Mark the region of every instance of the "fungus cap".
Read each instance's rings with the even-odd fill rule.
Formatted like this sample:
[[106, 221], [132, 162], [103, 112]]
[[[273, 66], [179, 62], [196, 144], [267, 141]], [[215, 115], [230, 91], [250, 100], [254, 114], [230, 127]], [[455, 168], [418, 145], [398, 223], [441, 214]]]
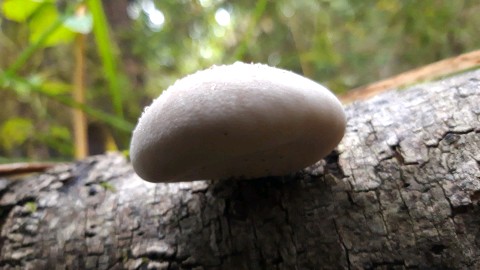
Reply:
[[150, 106], [146, 107], [133, 133], [131, 143], [130, 154], [134, 170], [143, 179], [152, 182], [172, 182], [208, 179], [239, 178], [249, 178], [284, 175], [304, 168], [314, 163], [329, 153], [340, 141], [344, 134], [346, 123], [345, 113], [340, 102], [331, 92], [319, 84], [294, 73], [260, 64], [247, 64], [238, 62], [231, 65], [215, 66], [195, 73], [179, 80], [160, 95]]

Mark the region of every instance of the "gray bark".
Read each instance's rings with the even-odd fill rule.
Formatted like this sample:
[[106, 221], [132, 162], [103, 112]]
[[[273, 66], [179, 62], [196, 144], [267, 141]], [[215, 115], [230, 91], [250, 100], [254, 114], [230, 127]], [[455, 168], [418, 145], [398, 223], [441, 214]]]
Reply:
[[117, 154], [93, 157], [71, 164], [61, 165], [45, 173], [20, 181], [0, 180], [1, 231], [0, 240], [0, 268], [6, 269], [480, 269], [480, 108], [480, 70], [434, 83], [415, 86], [407, 90], [389, 92], [364, 102], [355, 103], [347, 107], [348, 125], [346, 136], [334, 152], [313, 166], [289, 176], [248, 180], [200, 181], [189, 183], [152, 184], [139, 180], [124, 157]]

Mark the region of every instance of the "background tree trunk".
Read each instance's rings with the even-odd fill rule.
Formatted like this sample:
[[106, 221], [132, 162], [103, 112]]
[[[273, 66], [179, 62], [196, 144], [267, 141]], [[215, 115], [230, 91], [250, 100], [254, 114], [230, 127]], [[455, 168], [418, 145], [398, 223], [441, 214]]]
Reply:
[[347, 133], [337, 150], [313, 166], [289, 176], [249, 180], [199, 181], [190, 183], [152, 184], [140, 180], [134, 173], [125, 158], [117, 154], [92, 157], [76, 163], [58, 166], [48, 172], [20, 181], [0, 179], [1, 210], [0, 267], [4, 269], [319, 269], [480, 269], [480, 149], [480, 70], [434, 83], [416, 86], [404, 91], [389, 92], [360, 103], [355, 103], [347, 107], [348, 123]]

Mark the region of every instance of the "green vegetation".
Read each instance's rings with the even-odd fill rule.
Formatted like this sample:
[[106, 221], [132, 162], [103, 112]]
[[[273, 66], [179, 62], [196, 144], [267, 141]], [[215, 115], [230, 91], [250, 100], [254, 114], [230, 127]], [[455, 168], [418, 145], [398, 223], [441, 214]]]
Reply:
[[115, 191], [116, 193], [116, 189], [114, 185], [108, 182], [100, 182], [100, 186], [103, 188], [105, 189], [103, 190], [109, 191], [114, 193]]
[[[0, 3], [0, 96], [3, 107], [0, 111], [0, 160], [27, 159], [71, 159], [74, 155], [72, 108], [83, 112], [88, 118], [90, 139], [99, 139], [102, 149], [127, 150], [131, 131], [144, 106], [180, 77], [215, 64], [226, 64], [239, 60], [247, 62], [261, 62], [295, 71], [324, 84], [337, 93], [442, 59], [480, 48], [477, 39], [480, 34], [480, 2], [473, 0], [426, 0], [422, 1], [404, 0], [322, 0], [275, 1], [269, 0], [196, 0], [188, 1], [166, 0], [105, 1], [97, 0], [5, 0]], [[84, 91], [86, 103], [78, 102], [72, 89]], [[77, 62], [76, 48], [85, 62], [85, 67]], [[91, 126], [101, 126], [104, 131], [101, 137], [99, 131]], [[78, 39], [85, 36], [85, 43]]]
[[36, 202], [30, 201], [25, 204], [25, 209], [30, 213], [35, 213], [37, 210], [37, 206]]

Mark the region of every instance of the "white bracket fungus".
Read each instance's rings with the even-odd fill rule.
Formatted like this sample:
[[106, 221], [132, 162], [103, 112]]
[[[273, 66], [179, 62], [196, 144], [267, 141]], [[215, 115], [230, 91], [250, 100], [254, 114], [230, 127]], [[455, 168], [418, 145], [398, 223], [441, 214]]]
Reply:
[[330, 91], [313, 81], [291, 72], [259, 64], [247, 64], [238, 62], [231, 65], [215, 66], [188, 76], [179, 80], [160, 95], [143, 113], [133, 133], [130, 152], [133, 167], [139, 176], [150, 182], [169, 182], [188, 181], [204, 179], [249, 178], [284, 175], [301, 169], [314, 163], [329, 153], [341, 140], [345, 132], [346, 120], [342, 105]]

